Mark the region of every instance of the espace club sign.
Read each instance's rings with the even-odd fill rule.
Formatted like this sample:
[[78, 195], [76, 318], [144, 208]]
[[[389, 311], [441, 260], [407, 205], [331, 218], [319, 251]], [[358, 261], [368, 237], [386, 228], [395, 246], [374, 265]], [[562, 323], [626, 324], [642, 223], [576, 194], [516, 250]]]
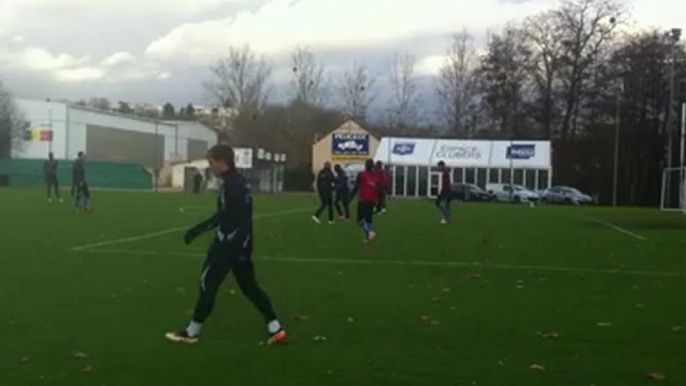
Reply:
[[483, 158], [483, 154], [482, 150], [478, 146], [462, 145], [441, 145], [436, 151], [434, 158], [444, 160], [479, 160]]

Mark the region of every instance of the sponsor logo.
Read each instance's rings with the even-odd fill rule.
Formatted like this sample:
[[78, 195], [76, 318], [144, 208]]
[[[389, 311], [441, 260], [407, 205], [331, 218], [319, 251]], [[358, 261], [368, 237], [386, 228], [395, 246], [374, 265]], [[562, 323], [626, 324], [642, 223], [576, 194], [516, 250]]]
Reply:
[[535, 145], [531, 144], [525, 145], [513, 145], [508, 147], [507, 152], [507, 159], [518, 159], [525, 160], [530, 159], [535, 157]]
[[392, 152], [394, 154], [402, 156], [412, 155], [414, 153], [415, 149], [415, 143], [398, 143], [394, 145]]
[[347, 134], [340, 133], [333, 135], [333, 155], [344, 156], [365, 156], [369, 154], [369, 135], [361, 133]]
[[479, 160], [482, 158], [482, 154], [481, 150], [477, 147], [473, 146], [459, 145], [443, 145], [436, 151], [435, 158], [440, 159], [470, 159]]

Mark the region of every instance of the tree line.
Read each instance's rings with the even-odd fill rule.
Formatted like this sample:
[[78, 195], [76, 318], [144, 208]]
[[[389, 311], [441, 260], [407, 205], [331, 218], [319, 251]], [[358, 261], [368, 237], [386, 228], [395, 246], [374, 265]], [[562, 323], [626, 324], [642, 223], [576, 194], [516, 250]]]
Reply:
[[[378, 87], [380, 80], [364, 63], [356, 63], [333, 82], [325, 66], [306, 48], [299, 48], [291, 55], [292, 71], [289, 102], [282, 104], [268, 103], [273, 88], [269, 81], [272, 69], [267, 58], [258, 55], [247, 46], [230, 48], [227, 55], [211, 67], [213, 77], [204, 87], [216, 103], [237, 109], [230, 138], [240, 143], [276, 147], [289, 153], [294, 164], [305, 165], [309, 162], [312, 142], [348, 118], [355, 119], [379, 135], [509, 139], [543, 139], [553, 141], [553, 156], [556, 182], [573, 185], [597, 195], [606, 203], [611, 201], [615, 143], [618, 139], [618, 200], [620, 204], [655, 205], [659, 204], [662, 169], [670, 164], [677, 166], [679, 106], [684, 97], [685, 52], [675, 31], [636, 30], [624, 2], [617, 0], [562, 0], [556, 7], [518, 22], [509, 22], [502, 30], [489, 33], [481, 54], [472, 36], [466, 29], [455, 34], [439, 72], [430, 88], [423, 87], [416, 70], [417, 58], [409, 53], [396, 54], [386, 76], [391, 89], [387, 100], [379, 100]], [[384, 119], [369, 120], [370, 107], [377, 103], [385, 103]], [[418, 96], [434, 92], [436, 105], [427, 107], [419, 103]]]

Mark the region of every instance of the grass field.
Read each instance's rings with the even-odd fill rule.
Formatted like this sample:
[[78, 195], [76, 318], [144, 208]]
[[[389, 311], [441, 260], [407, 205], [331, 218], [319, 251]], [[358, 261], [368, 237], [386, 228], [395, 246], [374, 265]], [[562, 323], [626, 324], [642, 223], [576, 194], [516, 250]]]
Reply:
[[265, 331], [259, 317], [229, 279], [222, 288], [214, 314], [206, 324], [201, 343], [191, 348], [164, 341], [164, 332], [185, 327], [196, 297], [198, 277], [209, 235], [190, 247], [183, 246], [178, 228], [193, 224], [212, 212], [214, 197], [172, 194], [94, 192], [95, 213], [73, 213], [67, 204], [47, 204], [40, 190], [0, 190], [1, 245], [0, 250], [0, 386], [57, 385], [233, 385], [237, 386], [406, 385], [637, 385], [649, 384], [686, 385], [686, 271], [686, 216], [650, 210], [455, 204], [455, 224], [441, 228], [435, 208], [428, 202], [391, 202], [388, 215], [377, 219], [378, 242], [368, 248], [361, 245], [362, 234], [354, 224], [316, 225], [309, 220], [313, 197], [258, 197], [256, 201], [256, 257], [259, 277], [291, 334], [291, 344], [281, 347], [260, 346]]

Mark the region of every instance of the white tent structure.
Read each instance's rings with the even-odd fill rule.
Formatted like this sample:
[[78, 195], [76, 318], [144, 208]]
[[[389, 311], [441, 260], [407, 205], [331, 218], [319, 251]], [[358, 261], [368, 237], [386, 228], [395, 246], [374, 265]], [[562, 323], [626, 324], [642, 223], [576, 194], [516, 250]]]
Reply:
[[472, 140], [397, 138], [388, 137], [382, 139], [373, 160], [384, 162], [392, 176], [392, 195], [403, 197], [435, 197], [441, 189], [441, 178], [436, 164], [443, 160], [452, 171], [454, 183], [470, 183], [478, 185], [485, 189], [490, 184], [510, 183], [523, 185], [533, 190], [547, 189], [551, 186], [553, 173], [551, 159], [551, 141], [506, 141]]

